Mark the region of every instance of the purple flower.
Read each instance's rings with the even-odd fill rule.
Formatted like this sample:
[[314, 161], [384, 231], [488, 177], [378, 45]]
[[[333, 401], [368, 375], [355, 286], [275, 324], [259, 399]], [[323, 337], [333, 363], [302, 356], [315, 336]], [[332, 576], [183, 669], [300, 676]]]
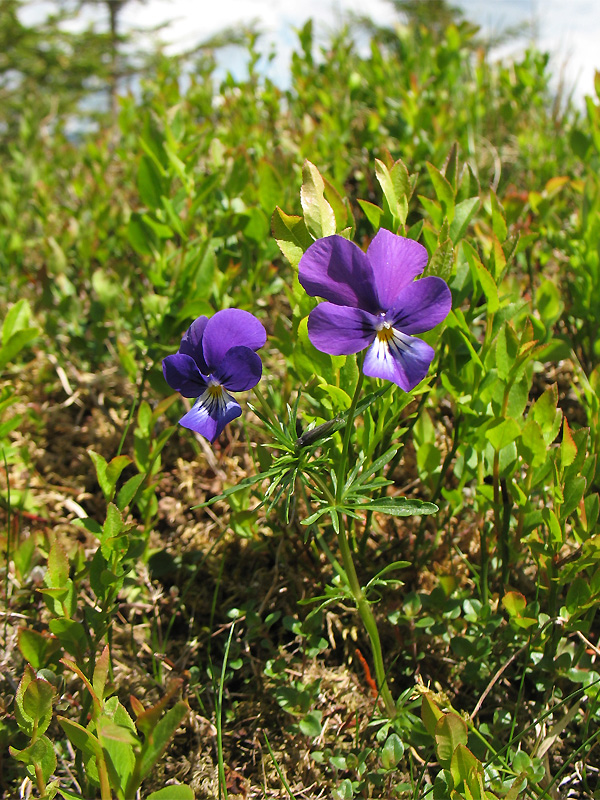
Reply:
[[427, 263], [427, 250], [419, 243], [381, 229], [371, 242], [366, 254], [355, 244], [340, 236], [334, 235], [317, 240], [306, 251], [299, 263], [299, 281], [309, 295], [321, 297], [328, 301], [320, 304], [310, 313], [308, 321], [308, 336], [316, 348], [331, 355], [346, 355], [356, 353], [368, 347], [363, 367], [365, 375], [392, 381], [406, 391], [413, 389], [426, 375], [434, 355], [433, 347], [411, 334], [428, 331], [445, 319], [451, 308], [451, 293], [445, 281], [437, 277], [426, 277], [416, 281], [415, 277], [421, 274]]
[[212, 442], [220, 435], [226, 425], [241, 414], [241, 407], [228, 391], [247, 391], [257, 385], [262, 373], [262, 363], [255, 351], [266, 343], [266, 333], [264, 327], [251, 313], [237, 309], [226, 309], [216, 313], [211, 319], [202, 316], [195, 320], [183, 336], [179, 350], [175, 355], [167, 356], [163, 361], [163, 374], [168, 384], [185, 397], [197, 398], [193, 408], [179, 420], [180, 424], [202, 435]]

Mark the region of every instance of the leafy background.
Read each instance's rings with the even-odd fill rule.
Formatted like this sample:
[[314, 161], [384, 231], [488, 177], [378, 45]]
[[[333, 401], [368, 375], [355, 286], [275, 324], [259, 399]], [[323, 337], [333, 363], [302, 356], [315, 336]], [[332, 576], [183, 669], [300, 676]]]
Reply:
[[[207, 797], [595, 797], [598, 787], [598, 530], [600, 199], [600, 83], [581, 111], [551, 90], [547, 55], [534, 50], [494, 65], [476, 28], [444, 3], [426, 21], [407, 3], [408, 24], [396, 29], [356, 21], [371, 39], [370, 54], [359, 54], [351, 25], [317, 47], [311, 22], [297, 32], [289, 89], [280, 89], [261, 71], [257, 31], [236, 30], [187, 54], [137, 53], [118, 31], [65, 33], [58, 18], [35, 28], [22, 24], [17, 0], [0, 8], [0, 288], [3, 312], [0, 367], [2, 615], [0, 619], [2, 796], [119, 797]], [[355, 422], [355, 464], [375, 463], [376, 492], [438, 504], [436, 515], [402, 517], [360, 508], [351, 530], [359, 578], [370, 590], [398, 715], [388, 720], [376, 699], [367, 638], [352, 608], [339, 596], [332, 525], [308, 523], [321, 501], [309, 477], [335, 460], [340, 438], [333, 430], [297, 455], [296, 437], [346, 411], [357, 370], [354, 359], [333, 359], [310, 348], [303, 321], [313, 304], [296, 283], [297, 259], [312, 240], [335, 229], [365, 246], [380, 226], [419, 239], [430, 252], [429, 272], [449, 280], [454, 312], [432, 336], [438, 354], [429, 379], [409, 397], [397, 389], [374, 397]], [[250, 310], [264, 322], [270, 338], [263, 351], [265, 408], [255, 399], [212, 449], [176, 425], [183, 403], [164, 383], [160, 364], [195, 317], [232, 306]], [[232, 41], [248, 54], [246, 74], [216, 78], [216, 51]], [[299, 467], [292, 479], [264, 482], [253, 475], [290, 475], [283, 458], [293, 452]], [[124, 77], [139, 75], [139, 94], [122, 90]]]

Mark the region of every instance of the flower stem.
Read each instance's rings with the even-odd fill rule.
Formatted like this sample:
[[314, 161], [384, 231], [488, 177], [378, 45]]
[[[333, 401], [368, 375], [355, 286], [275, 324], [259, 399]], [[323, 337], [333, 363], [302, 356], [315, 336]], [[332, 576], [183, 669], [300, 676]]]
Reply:
[[[396, 708], [393, 698], [387, 683], [380, 638], [375, 618], [370, 605], [360, 584], [352, 556], [352, 552], [348, 539], [344, 517], [342, 513], [339, 517], [339, 530], [337, 534], [338, 544], [347, 581], [356, 606], [370, 640], [373, 661], [378, 687], [387, 712], [390, 717], [395, 716]], [[342, 504], [350, 440], [354, 427], [354, 418], [363, 382], [362, 363], [359, 363], [359, 376], [348, 414], [344, 431], [342, 450], [336, 474], [337, 481], [335, 503]]]

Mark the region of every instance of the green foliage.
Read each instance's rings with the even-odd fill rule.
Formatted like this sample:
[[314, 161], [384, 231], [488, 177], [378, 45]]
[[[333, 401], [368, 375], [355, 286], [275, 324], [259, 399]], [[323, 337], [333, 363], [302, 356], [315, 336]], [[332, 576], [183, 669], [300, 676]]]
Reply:
[[[0, 417], [2, 641], [14, 645], [0, 724], [0, 743], [10, 748], [4, 781], [14, 795], [26, 778], [37, 797], [134, 797], [141, 785], [151, 800], [194, 797], [191, 787], [163, 780], [200, 784], [188, 742], [198, 739], [223, 797], [246, 777], [255, 792], [304, 796], [312, 784], [339, 798], [370, 796], [480, 800], [551, 796], [562, 779], [583, 770], [579, 793], [593, 795], [599, 718], [597, 656], [600, 539], [597, 458], [600, 445], [600, 346], [597, 299], [600, 288], [600, 96], [587, 99], [584, 114], [552, 105], [546, 56], [532, 50], [499, 64], [491, 63], [475, 28], [442, 2], [436, 18], [422, 18], [422, 3], [396, 3], [406, 23], [390, 30], [361, 22], [371, 44], [366, 53], [355, 44], [359, 22], [332, 35], [318, 51], [311, 22], [299, 30], [286, 91], [262, 76], [256, 33], [239, 35], [249, 65], [245, 75], [219, 78], [211, 48], [201, 48], [186, 62], [154, 53], [139, 92], [119, 98], [116, 125], [99, 112], [87, 116], [77, 102], [116, 77], [108, 36], [64, 33], [55, 19], [35, 30], [20, 23], [18, 1], [0, 9], [0, 92], [0, 297], [2, 301]], [[310, 343], [306, 319], [315, 303], [297, 283], [298, 262], [314, 239], [337, 233], [364, 247], [381, 227], [418, 240], [428, 251], [427, 273], [448, 281], [454, 306], [446, 322], [423, 336], [437, 351], [430, 374], [411, 394], [369, 381], [361, 392], [360, 358], [322, 354]], [[210, 450], [176, 425], [183, 401], [168, 389], [159, 367], [193, 319], [229, 306], [252, 310], [268, 327], [263, 379], [246, 415]], [[251, 748], [264, 738], [256, 721], [268, 734], [269, 761]]]

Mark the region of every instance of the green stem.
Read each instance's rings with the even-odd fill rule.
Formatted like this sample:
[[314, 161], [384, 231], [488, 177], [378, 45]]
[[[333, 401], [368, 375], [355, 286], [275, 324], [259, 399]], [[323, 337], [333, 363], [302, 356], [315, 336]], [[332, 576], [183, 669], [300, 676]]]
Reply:
[[[339, 517], [339, 529], [337, 534], [338, 544], [347, 581], [358, 611], [369, 636], [377, 684], [387, 712], [390, 717], [395, 716], [396, 707], [387, 683], [380, 639], [375, 618], [370, 605], [361, 586], [357, 575], [347, 534], [344, 517], [341, 513]], [[364, 378], [362, 370], [362, 360], [359, 360], [359, 375], [346, 422], [343, 439], [342, 450], [336, 475], [337, 480], [335, 500], [341, 505], [343, 498], [346, 468], [351, 435], [354, 429], [354, 420], [356, 409]]]
[[112, 800], [112, 794], [109, 780], [107, 767], [104, 755], [102, 751], [97, 754], [96, 758], [100, 788], [101, 800]]
[[359, 613], [370, 640], [372, 654], [377, 684], [387, 712], [390, 717], [395, 716], [396, 706], [387, 683], [380, 639], [375, 618], [370, 605], [359, 582], [346, 533], [346, 529], [343, 516], [340, 516], [339, 529], [337, 536], [343, 565], [349, 586]]
[[354, 419], [358, 402], [364, 379], [362, 368], [362, 364], [364, 359], [360, 358], [358, 364], [359, 374], [344, 430], [344, 434], [341, 454], [337, 472], [336, 501], [339, 502], [342, 500], [345, 475], [350, 440], [354, 427]]

